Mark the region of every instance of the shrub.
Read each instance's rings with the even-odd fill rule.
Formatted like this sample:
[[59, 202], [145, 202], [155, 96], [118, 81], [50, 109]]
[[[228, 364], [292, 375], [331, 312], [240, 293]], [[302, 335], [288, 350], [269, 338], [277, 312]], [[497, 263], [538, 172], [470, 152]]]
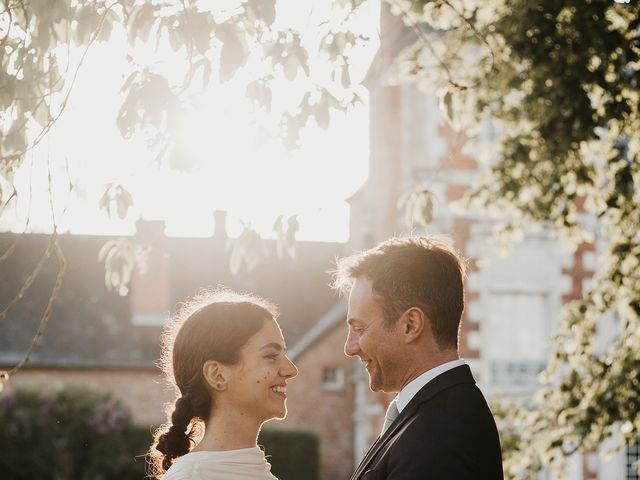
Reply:
[[68, 387], [53, 394], [46, 395], [34, 390], [17, 390], [12, 394], [0, 398], [0, 470], [2, 477], [14, 480], [96, 480], [117, 478], [121, 480], [142, 480], [145, 475], [145, 461], [143, 456], [150, 442], [150, 428], [133, 426], [129, 411], [110, 395], [96, 392], [81, 387]]
[[[53, 394], [44, 394], [36, 390], [20, 389], [0, 398], [0, 478], [11, 480], [142, 480], [145, 476], [145, 454], [152, 440], [150, 426], [135, 426], [128, 410], [110, 395], [79, 387], [67, 387]], [[259, 444], [263, 446], [274, 475], [281, 480], [319, 480], [319, 443], [316, 434], [300, 431], [265, 429], [259, 435]]]
[[258, 443], [263, 446], [268, 460], [272, 466], [271, 472], [280, 480], [295, 480], [299, 479], [314, 480], [319, 480], [319, 441], [317, 435], [311, 432], [288, 430], [264, 429], [259, 436]]

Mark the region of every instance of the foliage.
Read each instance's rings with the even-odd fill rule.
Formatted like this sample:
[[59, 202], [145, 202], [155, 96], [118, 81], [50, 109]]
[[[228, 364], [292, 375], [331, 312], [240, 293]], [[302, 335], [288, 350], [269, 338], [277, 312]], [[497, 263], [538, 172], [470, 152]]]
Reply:
[[[409, 1], [392, 0], [392, 11], [417, 33], [418, 40], [399, 55], [394, 66], [395, 79], [413, 80], [438, 95], [446, 117], [472, 137], [467, 147], [484, 153], [485, 169], [466, 199], [466, 206], [509, 217], [508, 231], [518, 231], [533, 222], [552, 227], [560, 236], [576, 245], [582, 242], [595, 243], [601, 252], [598, 269], [582, 298], [570, 304], [553, 342], [555, 350], [543, 378], [543, 386], [530, 405], [505, 405], [506, 469], [510, 478], [531, 478], [536, 471], [553, 463], [561, 471], [563, 460], [574, 451], [591, 451], [612, 434], [620, 434], [621, 442], [631, 443], [640, 433], [640, 254], [640, 114], [640, 3], [599, 0], [551, 2], [452, 0]], [[605, 349], [597, 348], [595, 333], [606, 318], [616, 318], [617, 336]], [[489, 124], [493, 134], [481, 133]]]
[[[170, 135], [174, 121], [182, 111], [197, 104], [197, 88], [208, 88], [214, 73], [220, 82], [227, 82], [250, 63], [252, 74], [248, 71], [247, 93], [260, 107], [269, 108], [272, 96], [271, 87], [276, 72], [281, 72], [290, 81], [297, 80], [301, 72], [308, 77], [308, 87], [302, 94], [298, 104], [286, 116], [288, 141], [295, 145], [299, 129], [312, 117], [324, 128], [328, 125], [328, 108], [345, 109], [358, 99], [356, 86], [344, 80], [334, 81], [335, 75], [312, 71], [309, 49], [315, 56], [319, 53], [339, 65], [341, 73], [349, 60], [348, 49], [366, 39], [347, 31], [340, 22], [331, 22], [314, 30], [317, 38], [306, 38], [305, 34], [277, 21], [276, 1], [239, 0], [218, 8], [205, 1], [164, 1], [142, 2], [131, 0], [107, 2], [53, 0], [24, 3], [6, 1], [2, 2], [3, 30], [1, 111], [2, 115], [2, 163], [6, 174], [10, 174], [22, 160], [24, 153], [36, 143], [63, 111], [80, 64], [74, 65], [69, 54], [70, 47], [83, 48], [85, 54], [94, 42], [104, 42], [124, 30], [133, 50], [138, 44], [151, 42], [157, 49], [166, 44], [185, 59], [180, 65], [171, 64], [171, 72], [137, 65], [129, 52], [130, 72], [122, 84], [123, 102], [116, 120], [123, 136], [127, 137], [150, 126], [157, 136], [159, 161], [168, 161], [178, 146]], [[38, 126], [42, 129], [32, 139], [29, 126]], [[344, 6], [344, 19], [354, 12]], [[156, 53], [158, 63], [162, 63], [161, 53]]]
[[144, 454], [151, 439], [149, 427], [137, 427], [133, 425], [128, 411], [118, 402], [108, 395], [77, 387], [68, 387], [53, 394], [46, 394], [29, 390], [17, 390], [0, 398], [0, 468], [6, 478], [19, 479], [96, 479], [103, 478], [142, 479], [145, 474]]
[[316, 480], [320, 479], [319, 464], [319, 441], [316, 434], [302, 431], [267, 429], [262, 430], [259, 436], [258, 444], [263, 446], [268, 460], [272, 467], [271, 471], [279, 480], [292, 480], [302, 478], [310, 480]]
[[134, 244], [126, 240], [108, 240], [102, 247], [98, 255], [98, 262], [105, 262], [105, 284], [108, 290], [116, 292], [125, 297], [128, 293], [128, 287], [135, 269], [141, 273], [145, 273], [147, 257], [149, 252], [149, 247], [145, 245]]
[[407, 191], [402, 195], [398, 201], [398, 208], [404, 212], [404, 223], [410, 230], [416, 226], [420, 226], [424, 227], [430, 224], [435, 216], [436, 205], [435, 202], [435, 197], [429, 189], [425, 188], [420, 188]]
[[[314, 26], [298, 26], [281, 13], [286, 7], [278, 7], [275, 0], [241, 0], [226, 2], [159, 0], [68, 1], [60, 0], [26, 2], [3, 0], [0, 5], [0, 185], [0, 211], [18, 196], [12, 182], [27, 153], [45, 138], [65, 109], [86, 55], [95, 43], [127, 40], [128, 44], [121, 47], [129, 65], [121, 86], [122, 103], [115, 121], [124, 139], [136, 135], [145, 139], [155, 159], [155, 168], [192, 171], [200, 160], [193, 157], [180, 134], [183, 129], [180, 122], [207, 102], [211, 92], [224, 97], [226, 84], [245, 85], [247, 97], [254, 103], [254, 122], [266, 136], [278, 138], [291, 149], [297, 147], [301, 130], [310, 122], [327, 129], [332, 110], [345, 111], [360, 101], [362, 87], [350, 80], [349, 68], [352, 51], [368, 39], [348, 28], [362, 1], [334, 2], [325, 20]], [[135, 201], [135, 196], [117, 182], [107, 183], [99, 206], [111, 217], [125, 218]], [[106, 259], [107, 276], [119, 275], [121, 285], [113, 290], [124, 292], [128, 288], [122, 262], [112, 265], [109, 255]], [[291, 253], [289, 235], [297, 229], [273, 228], [284, 253]], [[273, 98], [283, 89], [296, 98], [275, 109]], [[235, 256], [248, 266], [255, 263], [239, 245]], [[137, 263], [130, 254], [127, 263]], [[252, 233], [247, 225], [247, 237]]]

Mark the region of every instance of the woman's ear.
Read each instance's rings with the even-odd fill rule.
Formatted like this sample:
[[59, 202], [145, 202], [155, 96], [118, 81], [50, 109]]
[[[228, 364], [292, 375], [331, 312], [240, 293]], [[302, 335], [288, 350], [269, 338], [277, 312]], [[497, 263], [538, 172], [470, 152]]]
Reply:
[[420, 308], [412, 307], [405, 311], [399, 320], [402, 331], [402, 335], [404, 336], [405, 343], [411, 343], [421, 337], [423, 331], [427, 320], [426, 316]]
[[204, 363], [202, 370], [203, 376], [209, 387], [215, 391], [225, 391], [227, 388], [227, 378], [225, 366], [214, 360], [209, 360]]

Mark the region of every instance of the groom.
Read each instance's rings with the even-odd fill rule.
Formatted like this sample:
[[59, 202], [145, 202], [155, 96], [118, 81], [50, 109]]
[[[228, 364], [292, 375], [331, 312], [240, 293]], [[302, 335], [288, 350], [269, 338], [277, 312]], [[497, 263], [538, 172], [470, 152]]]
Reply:
[[455, 252], [439, 239], [428, 237], [391, 238], [368, 251], [339, 260], [334, 286], [344, 292], [349, 291], [348, 334], [344, 349], [347, 356], [358, 356], [368, 372], [371, 390], [398, 393], [388, 409], [383, 430], [352, 476], [352, 480], [388, 479], [393, 480], [467, 480], [497, 480], [503, 478], [500, 444], [495, 422], [482, 394], [475, 384], [469, 367], [458, 356], [458, 332], [464, 304], [463, 280], [465, 267]]

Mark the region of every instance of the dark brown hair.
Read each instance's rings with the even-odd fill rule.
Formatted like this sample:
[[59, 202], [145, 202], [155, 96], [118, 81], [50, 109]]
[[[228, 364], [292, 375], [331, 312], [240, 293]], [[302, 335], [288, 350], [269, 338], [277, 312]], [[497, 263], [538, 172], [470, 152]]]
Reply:
[[159, 478], [171, 465], [175, 459], [189, 452], [202, 432], [203, 425], [209, 418], [214, 399], [205, 383], [202, 370], [205, 362], [215, 360], [228, 365], [236, 364], [240, 358], [240, 351], [250, 338], [260, 330], [266, 320], [277, 317], [277, 308], [265, 300], [249, 294], [239, 294], [227, 289], [219, 289], [209, 292], [202, 292], [184, 304], [163, 330], [161, 356], [159, 364], [168, 381], [175, 387], [178, 398], [167, 411], [167, 422], [154, 433], [154, 442], [149, 451], [149, 474]]
[[430, 320], [435, 340], [442, 347], [457, 346], [459, 325], [464, 307], [463, 281], [465, 273], [465, 266], [463, 261], [453, 248], [446, 243], [442, 237], [420, 237], [413, 236], [391, 238], [366, 251], [338, 260], [333, 286], [343, 293], [348, 292], [357, 277], [367, 277], [372, 283], [372, 289], [376, 299], [383, 311], [385, 323], [388, 327], [395, 322], [403, 312], [412, 307], [420, 308]]

